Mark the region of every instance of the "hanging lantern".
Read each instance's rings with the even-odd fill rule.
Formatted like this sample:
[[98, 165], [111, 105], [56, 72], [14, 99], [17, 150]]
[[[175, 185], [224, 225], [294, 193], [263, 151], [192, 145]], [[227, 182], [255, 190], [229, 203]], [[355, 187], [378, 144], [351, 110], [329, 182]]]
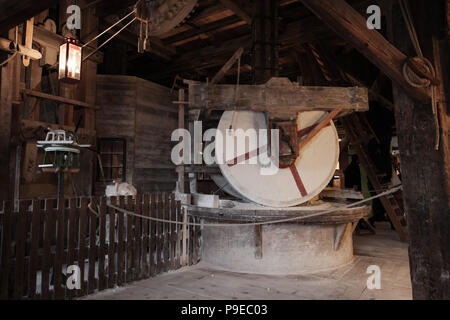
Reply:
[[66, 38], [66, 41], [60, 46], [59, 65], [59, 80], [70, 83], [74, 83], [80, 81], [81, 77], [82, 53], [82, 47], [78, 45], [77, 40], [72, 38]]

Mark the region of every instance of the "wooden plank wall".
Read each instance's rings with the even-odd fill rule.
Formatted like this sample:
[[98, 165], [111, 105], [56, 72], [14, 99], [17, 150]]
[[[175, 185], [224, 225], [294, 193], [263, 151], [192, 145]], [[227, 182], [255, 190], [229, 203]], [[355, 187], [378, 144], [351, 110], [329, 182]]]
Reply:
[[136, 124], [134, 178], [135, 183], [141, 192], [169, 192], [174, 190], [177, 177], [174, 166], [171, 160], [171, 151], [173, 144], [171, 141], [171, 134], [178, 126], [178, 106], [171, 102], [176, 100], [174, 96], [171, 96], [170, 89], [138, 78], [137, 95]]
[[125, 138], [127, 142], [127, 167], [126, 174], [127, 182], [134, 185], [141, 192], [170, 192], [174, 190], [177, 178], [175, 168], [170, 159], [172, 146], [171, 137], [172, 131], [177, 128], [177, 107], [171, 103], [175, 99], [170, 93], [170, 89], [148, 81], [131, 76], [99, 75], [97, 79], [97, 104], [102, 108], [97, 114], [96, 121], [98, 136], [108, 138]]
[[[144, 216], [161, 218], [166, 220], [183, 222], [183, 214], [181, 203], [175, 200], [174, 194], [138, 194], [135, 199], [128, 197], [97, 198], [92, 207], [94, 211], [89, 209], [92, 198], [51, 199], [39, 200], [20, 200], [18, 213], [13, 211], [11, 201], [0, 204], [0, 299], [72, 299], [136, 281], [152, 277], [160, 273], [176, 270], [186, 265], [196, 264], [199, 260], [200, 227], [187, 227], [187, 261], [182, 263], [183, 245], [183, 226], [169, 223], [155, 222], [143, 218], [131, 216], [108, 206], [110, 204]], [[67, 268], [70, 264], [80, 267], [80, 288], [70, 289], [67, 285]], [[190, 222], [194, 222], [194, 217], [189, 217]]]
[[[97, 103], [101, 109], [97, 112], [96, 123], [97, 134], [99, 138], [122, 138], [126, 140], [126, 149], [127, 154], [126, 163], [126, 179], [128, 183], [133, 184], [134, 160], [135, 127], [136, 93], [137, 78], [133, 77], [97, 75]], [[100, 186], [101, 191], [95, 193], [104, 193], [104, 187], [102, 183]]]

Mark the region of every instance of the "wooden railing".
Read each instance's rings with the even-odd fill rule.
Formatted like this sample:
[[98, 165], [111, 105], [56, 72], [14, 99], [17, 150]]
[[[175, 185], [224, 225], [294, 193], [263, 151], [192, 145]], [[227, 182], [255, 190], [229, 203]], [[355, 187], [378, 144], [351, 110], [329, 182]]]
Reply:
[[[182, 222], [194, 222], [196, 218], [184, 215], [180, 202], [175, 200], [173, 194], [147, 194], [131, 197], [92, 198], [29, 200], [20, 200], [17, 213], [13, 211], [11, 202], [5, 202], [0, 213], [1, 251], [0, 299], [71, 299], [151, 277], [161, 273], [179, 269], [183, 266], [195, 264], [199, 261], [200, 228], [153, 221], [130, 215], [111, 208], [108, 204], [145, 216], [167, 220]], [[80, 267], [80, 289], [67, 287], [68, 282], [75, 284], [76, 277], [74, 271], [67, 273], [68, 266]]]

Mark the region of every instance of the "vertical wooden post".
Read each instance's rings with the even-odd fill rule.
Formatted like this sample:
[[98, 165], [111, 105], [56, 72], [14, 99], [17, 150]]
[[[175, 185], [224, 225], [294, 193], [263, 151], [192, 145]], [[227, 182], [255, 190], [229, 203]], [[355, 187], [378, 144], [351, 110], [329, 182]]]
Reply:
[[[113, 288], [115, 284], [115, 275], [116, 255], [115, 236], [116, 230], [115, 226], [116, 214], [116, 210], [109, 208], [109, 234], [108, 257], [108, 283], [107, 288]], [[110, 200], [112, 205], [117, 206], [117, 198], [112, 196]]]
[[[134, 261], [135, 273], [134, 280], [138, 280], [141, 279], [141, 258], [142, 252], [141, 254], [142, 246], [142, 234], [141, 227], [143, 222], [143, 218], [135, 217], [135, 250]], [[142, 195], [137, 193], [136, 198], [135, 213], [139, 215], [143, 215], [143, 210]]]
[[[79, 213], [77, 209], [76, 200], [75, 198], [71, 198], [69, 202], [70, 208], [69, 218], [68, 225], [68, 240], [67, 238], [68, 246], [68, 251], [66, 259], [67, 265], [66, 263], [66, 268], [71, 265], [74, 265], [75, 257], [75, 240], [77, 236], [77, 228], [78, 224], [77, 221], [79, 218]], [[67, 298], [70, 299], [74, 298], [75, 291], [67, 288]], [[62, 285], [66, 286], [66, 282]]]
[[[11, 200], [13, 196], [11, 187], [14, 183], [15, 170], [14, 169], [15, 163], [14, 159], [16, 155], [12, 152], [11, 144], [13, 121], [15, 112], [13, 106], [20, 99], [19, 91], [20, 85], [21, 59], [20, 55], [16, 55], [9, 63], [1, 68], [0, 101], [0, 181], [4, 182], [0, 186], [0, 200]], [[9, 39], [14, 40], [15, 31], [13, 29], [9, 31]]]
[[97, 253], [96, 238], [97, 220], [97, 216], [89, 209], [89, 219], [90, 223], [89, 234], [89, 260], [88, 283], [88, 294], [93, 294], [97, 287], [95, 280], [95, 268]]
[[182, 265], [185, 266], [187, 265], [187, 251], [188, 233], [187, 221], [188, 222], [187, 208], [183, 208], [183, 216], [182, 239]]
[[[134, 252], [133, 243], [133, 231], [134, 217], [130, 215], [126, 215], [127, 227], [126, 235], [127, 234], [126, 240], [127, 244], [126, 267], [126, 282], [128, 283], [132, 281], [133, 279], [133, 274], [132, 276], [133, 270], [132, 266], [133, 258], [133, 250]], [[126, 198], [127, 206], [126, 210], [131, 211], [133, 211], [132, 197], [131, 196], [127, 196]]]
[[[66, 226], [66, 213], [65, 200], [61, 198], [58, 199], [57, 224], [57, 235], [56, 244], [55, 263], [53, 271], [54, 273], [54, 290], [56, 299], [61, 300], [65, 298], [65, 284], [63, 284], [62, 273], [63, 270], [62, 267], [64, 263], [65, 235], [67, 231]], [[95, 237], [95, 231], [94, 233], [94, 239]]]
[[13, 224], [12, 222], [11, 201], [4, 202], [3, 230], [2, 235], [2, 255], [1, 266], [0, 281], [0, 299], [5, 300], [9, 298], [9, 292], [8, 292], [10, 280], [10, 265], [11, 251], [12, 233], [13, 235], [12, 228]]
[[[439, 106], [439, 112], [441, 129], [441, 142], [439, 151], [435, 151], [435, 123], [431, 105], [423, 104], [413, 100], [395, 83], [393, 87], [395, 106], [395, 111], [401, 161], [401, 167], [405, 208], [407, 216], [410, 240], [409, 254], [413, 293], [413, 299], [450, 299], [450, 232], [449, 206], [450, 192], [449, 188], [450, 170], [450, 153], [448, 137], [448, 123], [445, 104], [441, 102]], [[433, 26], [439, 27], [438, 23], [429, 24], [429, 21], [439, 21], [440, 2], [431, 2], [423, 0], [418, 0], [413, 3], [412, 9], [423, 53], [431, 61], [435, 67], [440, 65], [439, 56], [448, 57], [448, 49], [438, 52], [444, 47], [434, 46], [436, 53], [433, 58], [433, 46], [431, 42], [438, 30], [433, 30]], [[397, 18], [392, 21], [394, 33], [394, 44], [401, 50], [411, 56], [415, 56], [403, 19]], [[436, 69], [443, 86], [448, 86], [448, 68]], [[398, 6], [393, 6], [394, 17], [401, 17]], [[440, 73], [446, 70], [447, 74]]]
[[99, 247], [98, 264], [99, 286], [99, 291], [104, 290], [107, 286], [105, 272], [105, 255], [107, 254], [106, 243], [106, 197], [102, 197], [100, 201], [100, 206], [98, 209], [100, 215], [99, 220], [99, 234], [100, 240]]
[[253, 55], [253, 75], [255, 84], [262, 84], [267, 82], [270, 78], [278, 75], [278, 16], [279, 0], [261, 0], [254, 3], [253, 9], [252, 30], [253, 30], [252, 37], [254, 50]]
[[[87, 251], [86, 244], [88, 224], [87, 224], [88, 198], [82, 198], [81, 201], [80, 215], [80, 219], [79, 226], [80, 224], [79, 240], [78, 263], [81, 270], [80, 274], [81, 280], [81, 288], [76, 296], [82, 296], [86, 295], [86, 291], [85, 272], [86, 274], [85, 267], [85, 260], [87, 257]], [[47, 211], [49, 210], [47, 207]]]
[[[78, 87], [77, 97], [82, 100], [90, 104], [94, 105], [96, 101], [97, 62], [89, 59], [82, 63], [82, 70], [81, 81]], [[99, 19], [95, 11], [95, 6], [87, 6], [88, 0], [82, 0], [80, 5], [87, 8], [83, 10], [82, 17], [82, 26], [80, 32], [81, 41], [85, 43], [91, 39], [99, 33]], [[92, 194], [93, 188], [93, 182], [95, 158], [95, 154], [91, 152], [86, 152], [82, 154], [82, 171], [75, 177], [82, 189], [82, 193], [88, 195]], [[75, 124], [81, 116], [83, 119], [81, 127], [88, 130], [95, 131], [96, 127], [95, 110], [88, 108], [84, 108], [74, 113], [74, 120]], [[95, 146], [96, 142], [94, 138], [87, 142]], [[97, 47], [97, 40], [90, 44], [90, 47]]]
[[[119, 211], [118, 213], [118, 239], [117, 243], [118, 243], [117, 253], [118, 257], [117, 268], [117, 285], [120, 286], [124, 283], [124, 260], [126, 249], [126, 244], [124, 234], [124, 216], [123, 212]], [[124, 197], [120, 195], [119, 200], [119, 207], [123, 209], [124, 207]], [[113, 202], [116, 206], [118, 204]]]
[[[185, 93], [184, 89], [180, 89], [179, 91], [179, 95], [178, 100], [179, 100], [178, 111], [178, 128], [180, 129], [184, 129], [185, 127], [185, 106], [182, 102], [186, 101], [185, 100]], [[183, 165], [177, 167], [178, 177], [178, 192], [183, 193], [185, 192], [185, 170]]]
[[[157, 236], [157, 222], [153, 221], [150, 221], [149, 242], [149, 265], [150, 275], [153, 276], [157, 273], [156, 266], [156, 260]], [[151, 210], [150, 215], [153, 219], [158, 217], [157, 211], [156, 196], [155, 194], [151, 194]]]
[[38, 267], [39, 253], [39, 249], [41, 228], [41, 207], [40, 209], [41, 201], [39, 200], [33, 200], [32, 222], [31, 229], [32, 236], [31, 239], [30, 262], [29, 285], [29, 290], [28, 294], [29, 298], [36, 298], [36, 284]]
[[[170, 224], [164, 221], [163, 226], [163, 271], [168, 273], [169, 269], [170, 258], [169, 253], [169, 230]], [[165, 192], [164, 197], [164, 212], [163, 219], [168, 220], [170, 220], [170, 211], [169, 198], [169, 194]]]
[[[149, 220], [143, 219], [142, 223], [143, 225], [142, 231], [143, 235], [142, 244], [142, 263], [141, 278], [147, 278], [150, 276], [148, 255], [149, 251], [149, 224], [150, 226]], [[143, 215], [147, 217], [151, 216], [150, 215], [150, 198], [149, 194], [144, 194], [143, 201]]]

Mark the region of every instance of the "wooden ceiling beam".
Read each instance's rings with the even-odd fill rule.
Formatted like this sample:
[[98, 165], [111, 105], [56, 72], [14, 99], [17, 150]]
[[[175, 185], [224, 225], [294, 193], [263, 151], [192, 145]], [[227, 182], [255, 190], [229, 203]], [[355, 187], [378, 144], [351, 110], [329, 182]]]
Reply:
[[[150, 37], [150, 46], [146, 51], [150, 53], [160, 57], [166, 60], [170, 60], [174, 56], [176, 55], [176, 49], [174, 46], [165, 44], [160, 39], [155, 37]], [[138, 37], [137, 33], [131, 31], [126, 29], [119, 34], [116, 38], [134, 47], [137, 47]], [[111, 17], [107, 17], [103, 19], [105, 24], [110, 25], [114, 24], [115, 21]], [[114, 28], [107, 33], [108, 35], [112, 35], [116, 32]]]
[[367, 27], [366, 19], [362, 16], [344, 0], [299, 0], [327, 25], [335, 32], [366, 57], [383, 72], [394, 82], [413, 98], [426, 103], [430, 100], [430, 96], [425, 88], [415, 88], [408, 84], [402, 73], [403, 65], [408, 57], [395, 47], [378, 32], [375, 30], [369, 30]]
[[136, 0], [109, 0], [105, 1], [105, 0], [101, 2], [96, 6], [96, 15], [99, 17], [103, 17], [114, 14], [118, 14], [120, 11], [132, 6], [138, 1]]
[[59, 1], [57, 0], [42, 0], [38, 1], [34, 0], [23, 0], [19, 1], [15, 0], [0, 0], [0, 33], [3, 33], [11, 28], [23, 23], [30, 18], [38, 14], [48, 8], [51, 7]]
[[240, 21], [239, 17], [234, 16], [230, 16], [225, 18], [208, 24], [202, 25], [196, 28], [193, 28], [187, 31], [179, 33], [171, 37], [163, 39], [165, 43], [170, 43], [170, 44], [179, 42], [202, 34], [209, 33]]
[[253, 24], [252, 23], [252, 19], [250, 15], [242, 9], [242, 6], [237, 4], [234, 0], [219, 0], [224, 6], [235, 13], [238, 17], [244, 21], [249, 25]]
[[[221, 3], [210, 6], [206, 5], [201, 9], [197, 9], [197, 13], [188, 21], [196, 25], [202, 26], [206, 23], [212, 23], [219, 20], [211, 18], [216, 16], [223, 20], [226, 16], [224, 17], [225, 12], [228, 10], [235, 14], [237, 14], [231, 10]], [[182, 27], [173, 30], [165, 34], [160, 37], [162, 39], [166, 39], [174, 36], [180, 33], [188, 31], [183, 25]], [[299, 0], [280, 0], [280, 7], [287, 6], [298, 1]], [[248, 9], [242, 10], [249, 16]], [[241, 3], [245, 7], [244, 2]]]
[[446, 5], [446, 9], [447, 25], [447, 35], [450, 40], [450, 0], [447, 0]]
[[[187, 52], [174, 61], [168, 66], [158, 72], [156, 72], [160, 78], [165, 78], [177, 73], [190, 71], [196, 69], [214, 68], [223, 65], [228, 57], [232, 55], [239, 47], [243, 46], [246, 52], [251, 48], [251, 35], [245, 35], [222, 43], [218, 46], [212, 46], [204, 47], [194, 51]], [[283, 50], [315, 40], [329, 38], [330, 33], [327, 27], [317, 18], [313, 16], [288, 24], [280, 36], [280, 42]]]

